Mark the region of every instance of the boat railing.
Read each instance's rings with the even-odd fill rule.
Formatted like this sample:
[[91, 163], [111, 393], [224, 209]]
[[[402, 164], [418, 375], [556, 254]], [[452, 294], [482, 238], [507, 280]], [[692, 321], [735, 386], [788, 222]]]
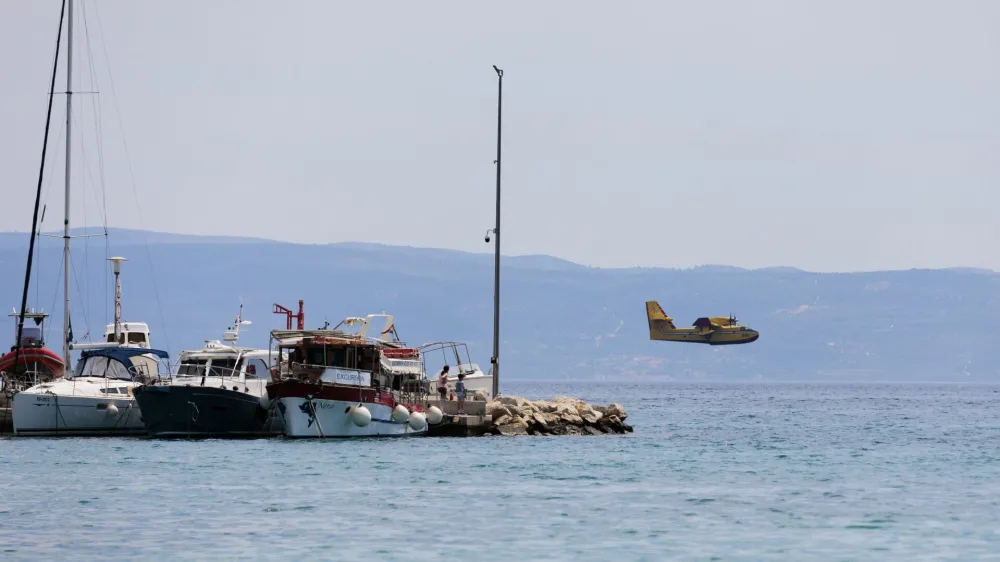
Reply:
[[50, 372], [31, 369], [15, 374], [4, 372], [0, 372], [0, 392], [11, 394], [19, 392], [48, 381], [54, 378]]

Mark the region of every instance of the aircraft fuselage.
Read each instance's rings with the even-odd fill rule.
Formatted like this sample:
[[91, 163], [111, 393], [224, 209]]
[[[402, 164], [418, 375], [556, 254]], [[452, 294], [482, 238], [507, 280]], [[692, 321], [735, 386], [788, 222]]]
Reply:
[[737, 324], [735, 317], [701, 317], [696, 320], [692, 328], [677, 328], [672, 318], [667, 315], [656, 301], [646, 301], [646, 307], [650, 340], [679, 342], [684, 343], [699, 343], [711, 345], [731, 345], [751, 343], [759, 339], [759, 333], [751, 328]]
[[661, 327], [651, 331], [651, 340], [666, 341], [694, 343], [699, 343], [711, 345], [733, 345], [750, 343], [756, 341], [759, 337], [759, 333], [755, 330], [743, 326], [731, 328], [721, 328], [713, 330], [706, 330], [699, 328], [676, 328], [672, 329]]

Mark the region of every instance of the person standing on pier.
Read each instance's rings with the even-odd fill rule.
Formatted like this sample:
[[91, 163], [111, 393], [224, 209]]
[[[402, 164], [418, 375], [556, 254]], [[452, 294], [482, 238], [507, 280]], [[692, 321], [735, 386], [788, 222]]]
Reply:
[[445, 365], [442, 370], [438, 378], [437, 383], [437, 390], [440, 397], [441, 402], [442, 402], [441, 406], [443, 409], [444, 405], [443, 402], [447, 399], [447, 392], [448, 376], [449, 366]]
[[458, 401], [458, 414], [464, 414], [464, 405], [466, 394], [466, 390], [464, 381], [465, 375], [464, 373], [458, 373], [458, 381], [455, 386], [455, 390]]

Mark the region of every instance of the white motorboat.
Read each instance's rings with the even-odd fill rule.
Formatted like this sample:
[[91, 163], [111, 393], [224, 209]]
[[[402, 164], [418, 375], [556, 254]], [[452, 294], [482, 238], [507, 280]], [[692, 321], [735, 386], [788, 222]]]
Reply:
[[270, 350], [237, 347], [240, 326], [251, 324], [249, 320], [242, 320], [242, 306], [240, 314], [236, 319], [235, 326], [223, 333], [223, 339], [229, 346], [218, 340], [208, 340], [201, 349], [181, 351], [176, 374], [166, 383], [142, 386], [135, 390], [135, 395], [141, 409], [145, 426], [152, 437], [254, 437], [275, 436], [284, 433], [280, 416], [273, 415], [266, 389], [270, 371]]
[[[448, 400], [455, 400], [454, 393], [455, 385], [458, 381], [458, 375], [463, 373], [467, 399], [471, 399], [478, 390], [484, 392], [488, 398], [492, 396], [493, 386], [493, 375], [484, 373], [478, 364], [472, 362], [467, 346], [464, 342], [448, 341], [442, 341], [422, 345], [418, 348], [421, 352], [425, 362], [436, 356], [437, 351], [443, 355], [443, 366], [435, 371], [433, 376], [429, 377], [429, 394], [436, 395], [436, 385], [444, 366], [448, 366]], [[449, 365], [450, 359], [454, 359], [454, 365]]]

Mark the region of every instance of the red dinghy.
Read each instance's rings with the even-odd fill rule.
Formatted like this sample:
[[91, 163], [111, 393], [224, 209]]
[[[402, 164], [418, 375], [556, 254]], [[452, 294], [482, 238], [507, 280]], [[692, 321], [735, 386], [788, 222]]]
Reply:
[[48, 371], [55, 377], [61, 375], [64, 369], [64, 363], [61, 357], [54, 352], [44, 347], [38, 348], [25, 347], [21, 349], [20, 355], [17, 359], [20, 368], [15, 369], [14, 364], [17, 353], [16, 348], [0, 357], [0, 372], [15, 373], [23, 372], [25, 370], [41, 370], [37, 368], [30, 369], [31, 364], [36, 364]]
[[[64, 372], [64, 362], [62, 357], [53, 351], [45, 347], [43, 338], [44, 332], [44, 321], [48, 314], [32, 311], [24, 313], [24, 319], [32, 321], [24, 326], [20, 343], [21, 350], [18, 354], [17, 344], [11, 347], [9, 352], [0, 356], [0, 373], [7, 374], [9, 383], [27, 373], [31, 374], [26, 382], [34, 384], [53, 378], [61, 377]], [[15, 318], [15, 335], [18, 316], [16, 312], [9, 315]]]

